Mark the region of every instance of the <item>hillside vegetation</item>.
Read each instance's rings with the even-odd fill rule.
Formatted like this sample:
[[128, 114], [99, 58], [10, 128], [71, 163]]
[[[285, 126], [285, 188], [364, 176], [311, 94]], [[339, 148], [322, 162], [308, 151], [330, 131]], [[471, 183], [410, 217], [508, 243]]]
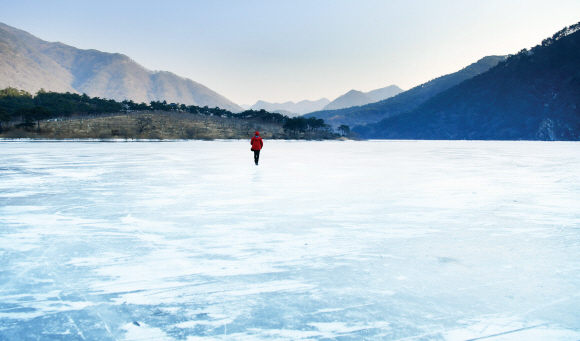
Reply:
[[9, 138], [104, 138], [161, 139], [229, 139], [250, 138], [257, 129], [265, 138], [282, 139], [332, 139], [339, 138], [338, 134], [333, 134], [322, 119], [297, 117], [293, 118], [263, 110], [258, 111], [248, 110], [241, 113], [232, 113], [226, 109], [169, 104], [165, 101], [152, 101], [149, 105], [130, 101], [117, 102], [109, 99], [93, 98], [85, 94], [60, 93], [40, 91], [34, 96], [25, 91], [12, 88], [0, 89], [0, 137]]
[[569, 140], [580, 140], [580, 23], [558, 32], [530, 50], [525, 49], [501, 62], [490, 70], [436, 95], [408, 113], [386, 119], [376, 124], [358, 127], [352, 130], [367, 138], [434, 139]]
[[[242, 120], [238, 119], [162, 111], [146, 111], [123, 114], [107, 115], [87, 115], [47, 120], [40, 123], [39, 128], [23, 129], [11, 128], [0, 136], [6, 138], [36, 138], [59, 139], [196, 139], [243, 139], [250, 138], [257, 129], [264, 138], [273, 139], [285, 139], [294, 137], [284, 131], [282, 124], [257, 120]], [[322, 138], [314, 134], [302, 133], [299, 138]]]

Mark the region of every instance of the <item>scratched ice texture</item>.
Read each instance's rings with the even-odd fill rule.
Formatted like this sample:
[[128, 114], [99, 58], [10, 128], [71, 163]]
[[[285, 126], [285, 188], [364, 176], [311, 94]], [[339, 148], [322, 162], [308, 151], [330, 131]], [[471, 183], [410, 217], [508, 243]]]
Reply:
[[66, 142], [0, 141], [0, 340], [541, 340], [580, 340], [580, 143], [569, 142], [411, 141], [266, 141], [259, 166], [255, 166], [248, 141], [131, 142]]

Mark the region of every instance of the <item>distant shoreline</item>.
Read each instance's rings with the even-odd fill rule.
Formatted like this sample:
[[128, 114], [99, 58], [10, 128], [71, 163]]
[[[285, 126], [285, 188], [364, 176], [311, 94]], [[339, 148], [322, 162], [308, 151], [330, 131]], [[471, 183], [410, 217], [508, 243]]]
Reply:
[[280, 122], [269, 122], [255, 118], [241, 119], [215, 116], [171, 113], [151, 111], [147, 112], [131, 113], [111, 116], [85, 115], [53, 119], [35, 122], [32, 127], [4, 126], [5, 132], [0, 135], [0, 139], [62, 140], [128, 141], [133, 140], [153, 141], [176, 140], [231, 140], [250, 139], [257, 130], [263, 138], [273, 140], [335, 140], [343, 137], [325, 130], [301, 131], [287, 131]]
[[[0, 142], [93, 142], [116, 143], [141, 142], [141, 143], [148, 142], [195, 142], [193, 141], [202, 142], [224, 142], [250, 140], [250, 138], [228, 139], [112, 139], [78, 138], [10, 138], [0, 137]], [[271, 141], [293, 141], [314, 142], [337, 141], [367, 141], [369, 140], [359, 139], [338, 138], [336, 139], [264, 139]], [[406, 141], [404, 140], [379, 140], [382, 141]], [[406, 140], [410, 142], [415, 140]]]

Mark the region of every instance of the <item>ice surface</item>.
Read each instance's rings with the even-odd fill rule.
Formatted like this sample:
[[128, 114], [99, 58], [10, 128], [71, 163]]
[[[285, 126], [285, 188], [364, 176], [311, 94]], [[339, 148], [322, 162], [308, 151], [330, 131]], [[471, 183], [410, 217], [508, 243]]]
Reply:
[[360, 142], [322, 142], [266, 141], [259, 166], [254, 165], [248, 141], [215, 141], [124, 143], [74, 142], [22, 142], [0, 141], [0, 339], [14, 340], [442, 340], [580, 340], [580, 143], [566, 142], [374, 141]]

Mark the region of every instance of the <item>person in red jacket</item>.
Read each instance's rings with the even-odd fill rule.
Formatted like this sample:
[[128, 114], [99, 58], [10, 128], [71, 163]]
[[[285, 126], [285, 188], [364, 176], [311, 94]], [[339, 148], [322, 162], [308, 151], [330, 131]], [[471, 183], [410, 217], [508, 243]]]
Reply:
[[255, 164], [258, 165], [259, 158], [260, 152], [263, 146], [263, 141], [261, 137], [259, 136], [259, 132], [257, 131], [256, 130], [254, 138], [253, 136], [250, 142], [251, 144], [251, 149], [254, 153], [254, 156]]

